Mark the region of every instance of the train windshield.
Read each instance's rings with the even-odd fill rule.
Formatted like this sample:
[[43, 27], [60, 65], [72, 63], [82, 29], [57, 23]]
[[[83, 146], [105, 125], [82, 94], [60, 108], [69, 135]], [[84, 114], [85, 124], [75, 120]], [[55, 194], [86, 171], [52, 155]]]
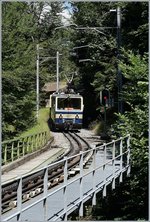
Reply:
[[59, 109], [66, 110], [81, 109], [81, 98], [58, 98], [57, 108]]

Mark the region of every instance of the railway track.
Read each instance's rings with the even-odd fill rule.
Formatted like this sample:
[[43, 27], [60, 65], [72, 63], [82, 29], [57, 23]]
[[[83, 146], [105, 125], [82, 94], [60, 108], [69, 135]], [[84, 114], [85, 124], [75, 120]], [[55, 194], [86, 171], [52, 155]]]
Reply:
[[[75, 167], [77, 169], [80, 157], [75, 155], [79, 153], [79, 152], [84, 151], [90, 148], [90, 147], [89, 143], [76, 133], [74, 132], [68, 132], [64, 133], [64, 135], [69, 141], [70, 145], [70, 149], [66, 155], [70, 157], [67, 163], [68, 173], [68, 178], [79, 172], [78, 170], [75, 171]], [[25, 177], [23, 177], [22, 182], [22, 203], [28, 201], [38, 195], [42, 193], [44, 188], [44, 170], [40, 170], [40, 171], [31, 174]], [[16, 182], [11, 182], [4, 185], [2, 185], [2, 214], [3, 214], [11, 210], [16, 207], [17, 207], [17, 189], [18, 185], [16, 180]], [[47, 186], [49, 190], [55, 186], [56, 186], [64, 181], [64, 165], [62, 165], [62, 161], [60, 160], [64, 157], [60, 157], [62, 158], [57, 159], [57, 164], [53, 163], [52, 166], [49, 167], [48, 172], [48, 177]], [[89, 160], [92, 156], [89, 154], [84, 156], [83, 164], [85, 165]], [[71, 173], [74, 172], [73, 174]]]

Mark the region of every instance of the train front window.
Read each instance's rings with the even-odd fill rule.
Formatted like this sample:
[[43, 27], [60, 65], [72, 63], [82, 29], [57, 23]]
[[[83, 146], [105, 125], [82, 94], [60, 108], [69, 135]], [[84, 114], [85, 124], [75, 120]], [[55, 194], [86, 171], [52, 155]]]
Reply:
[[73, 109], [81, 109], [81, 98], [58, 98], [57, 107], [59, 109], [65, 110], [68, 109], [72, 110]]

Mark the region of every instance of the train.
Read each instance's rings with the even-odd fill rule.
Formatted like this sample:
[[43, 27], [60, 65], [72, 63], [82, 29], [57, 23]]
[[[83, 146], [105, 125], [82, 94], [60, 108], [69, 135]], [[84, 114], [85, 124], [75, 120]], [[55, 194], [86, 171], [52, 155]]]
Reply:
[[83, 98], [80, 94], [72, 92], [67, 93], [63, 92], [57, 93], [58, 92], [54, 92], [51, 96], [50, 94], [50, 123], [51, 127], [50, 128], [55, 131], [56, 130], [77, 130], [82, 128], [83, 118], [83, 111], [84, 109]]

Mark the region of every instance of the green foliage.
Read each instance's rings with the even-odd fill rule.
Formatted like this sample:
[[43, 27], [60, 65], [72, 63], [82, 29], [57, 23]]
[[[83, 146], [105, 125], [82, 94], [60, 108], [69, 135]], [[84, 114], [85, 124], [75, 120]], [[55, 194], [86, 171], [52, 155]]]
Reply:
[[[94, 99], [94, 105], [92, 106], [88, 105], [85, 109], [90, 109], [92, 110], [84, 114], [86, 119], [91, 118], [90, 114], [93, 113], [92, 119], [93, 118], [95, 119], [98, 113], [99, 112], [94, 111], [98, 108], [99, 104], [98, 105], [99, 92], [104, 89], [109, 89], [115, 97], [117, 93], [116, 69], [117, 65], [116, 48], [116, 31], [114, 34], [113, 28], [117, 25], [111, 22], [116, 20], [114, 16], [108, 11], [115, 6], [110, 3], [95, 2], [97, 3], [85, 2], [87, 3], [74, 3], [74, 14], [73, 18], [75, 23], [80, 27], [93, 27], [93, 29], [78, 30], [77, 35], [73, 35], [73, 39], [75, 46], [90, 45], [87, 47], [78, 49], [77, 51], [79, 60], [84, 59], [89, 59], [92, 61], [79, 63], [77, 60], [76, 63], [79, 68], [80, 78], [79, 76], [77, 82], [80, 88], [83, 88], [83, 92], [84, 100], [90, 100], [87, 93], [89, 90]], [[112, 29], [107, 29], [107, 27], [112, 27]]]
[[[35, 98], [33, 91], [25, 91], [28, 89], [25, 84], [22, 83], [23, 80], [16, 76], [14, 72], [14, 75], [13, 75], [7, 72], [7, 73], [3, 72], [2, 83], [2, 88], [3, 92], [2, 99], [2, 108], [3, 128], [3, 138], [5, 139], [14, 136], [27, 127], [31, 126], [34, 122], [35, 121], [32, 111], [33, 113], [33, 108], [35, 107], [34, 96]], [[10, 91], [11, 88], [11, 93]], [[19, 99], [18, 97], [19, 94]]]
[[[122, 23], [122, 41], [124, 45], [125, 45], [127, 49], [130, 49], [136, 52], [137, 51], [139, 51], [140, 54], [145, 54], [143, 53], [148, 52], [148, 3], [146, 2], [127, 2], [129, 3], [125, 3], [123, 13], [124, 20], [123, 18]], [[136, 19], [134, 18], [139, 18], [141, 19]]]
[[[62, 3], [43, 3], [45, 2], [37, 3], [15, 2], [3, 2], [2, 7], [2, 43], [3, 47], [2, 56], [3, 61], [2, 66], [3, 75], [2, 76], [2, 92], [3, 96], [2, 101], [3, 124], [2, 122], [3, 140], [12, 138], [31, 126], [35, 123], [35, 116], [34, 112], [36, 105], [36, 44], [42, 42], [48, 47], [48, 40], [52, 35], [52, 31], [54, 27], [61, 23], [61, 18], [56, 14], [62, 10]], [[40, 65], [40, 91], [43, 86], [49, 73], [44, 66], [42, 70]], [[56, 70], [56, 63], [53, 63], [53, 66]]]
[[[126, 135], [129, 132], [131, 136], [131, 173], [130, 178], [124, 178], [122, 184], [117, 184], [116, 189], [112, 191], [111, 188], [112, 187], [108, 188], [107, 195], [105, 199], [100, 196], [99, 195], [97, 205], [93, 209], [92, 215], [95, 220], [136, 220], [148, 220], [148, 99], [148, 87], [147, 89], [148, 81], [148, 67], [147, 56], [141, 57], [140, 55], [136, 55], [131, 51], [127, 51], [129, 52], [124, 52], [124, 62], [121, 63], [120, 66], [124, 75], [126, 79], [123, 89], [123, 98], [130, 108], [130, 111], [127, 111], [123, 114], [115, 114], [119, 117], [115, 124], [113, 124], [113, 130], [115, 133], [115, 138]], [[141, 98], [139, 101], [137, 97]]]
[[[12, 3], [3, 3], [2, 8], [3, 15], [2, 34], [3, 39], [2, 40], [3, 49], [2, 54], [3, 62], [2, 71], [3, 69], [2, 82], [2, 100], [3, 130], [3, 139], [10, 138], [14, 136], [26, 128], [34, 123], [33, 111], [35, 104], [34, 100], [35, 96], [34, 89], [34, 67], [33, 63], [35, 54], [33, 52], [32, 41], [31, 34], [32, 36], [31, 27], [34, 31], [35, 26], [32, 20], [32, 15], [29, 15], [27, 11], [28, 7], [27, 3], [21, 3], [16, 2]], [[20, 25], [23, 24], [23, 27]]]
[[136, 219], [141, 216], [145, 219], [147, 218], [147, 210], [148, 204], [147, 199], [148, 193], [148, 86], [148, 68], [147, 57], [145, 56], [141, 58], [139, 55], [134, 55], [131, 51], [126, 54], [126, 63], [122, 63], [121, 67], [126, 78], [126, 83], [124, 86], [124, 91], [123, 95], [126, 102], [130, 105], [131, 109], [130, 111], [125, 111], [124, 115], [118, 114], [118, 120], [114, 126], [114, 131], [117, 132], [117, 136], [120, 135], [125, 135], [130, 132], [131, 138], [131, 159], [132, 169], [131, 180], [127, 181], [124, 186], [128, 185], [127, 186], [127, 190], [132, 194], [126, 204], [121, 208], [125, 213], [127, 209], [130, 213], [132, 208], [134, 212], [138, 208], [140, 208], [141, 215], [138, 213], [133, 215], [129, 214], [127, 218], [131, 220]]
[[[85, 45], [90, 45], [86, 48], [78, 49], [78, 59], [86, 59], [86, 58], [94, 60], [93, 62], [81, 63], [76, 62], [79, 68], [80, 77], [78, 79], [78, 83], [82, 89], [82, 86], [86, 92], [89, 88], [94, 90], [98, 98], [99, 92], [104, 89], [109, 89], [112, 95], [115, 99], [115, 105], [117, 108], [118, 91], [117, 67], [120, 62], [117, 57], [118, 57], [117, 40], [117, 33], [115, 28], [117, 24], [117, 19], [116, 12], [110, 12], [110, 9], [115, 9], [119, 4], [121, 8], [121, 45], [126, 49], [131, 49], [134, 51], [139, 51], [142, 56], [146, 50], [147, 53], [148, 47], [148, 19], [148, 4], [140, 2], [141, 3], [128, 3], [122, 2], [118, 3], [90, 2], [84, 2], [82, 3], [73, 3], [74, 9], [73, 21], [80, 27], [97, 27], [97, 31], [94, 29], [79, 30], [77, 34], [73, 36], [72, 40], [73, 40], [76, 46]], [[86, 76], [84, 79], [83, 77], [86, 72]], [[141, 18], [139, 21], [135, 18]], [[142, 69], [139, 64], [138, 68]], [[93, 88], [89, 86], [92, 84]], [[88, 74], [90, 73], [90, 79]]]
[[43, 132], [46, 131], [48, 132], [48, 136], [49, 134], [48, 120], [49, 118], [49, 108], [41, 108], [39, 111], [39, 116], [37, 121], [35, 125], [34, 123], [34, 126], [31, 127], [20, 135], [21, 136], [26, 136], [39, 133], [43, 131]]
[[[86, 114], [91, 116], [90, 110], [92, 105], [94, 114], [95, 104], [97, 108], [99, 105], [96, 100], [92, 99], [94, 103], [90, 103], [89, 95], [93, 95], [95, 90], [97, 98], [99, 95], [99, 91], [108, 88], [114, 97], [117, 106], [118, 92], [117, 69], [118, 64], [123, 75], [123, 91], [121, 92], [124, 104], [125, 113], [122, 115], [117, 113], [118, 119], [112, 127], [116, 137], [125, 135], [130, 132], [131, 136], [132, 171], [131, 178], [124, 183], [120, 190], [120, 200], [117, 193], [119, 188], [113, 193], [112, 198], [106, 198], [106, 203], [103, 202], [100, 208], [97, 207], [97, 214], [100, 213], [101, 215], [98, 219], [110, 220], [119, 218], [121, 220], [136, 220], [142, 218], [147, 219], [147, 202], [148, 154], [148, 70], [147, 55], [144, 53], [148, 51], [148, 3], [142, 2], [103, 3], [101, 2], [84, 2], [82, 3], [73, 3], [74, 9], [74, 21], [78, 26], [85, 27], [89, 26], [102, 27], [99, 30], [105, 33], [105, 36], [93, 30], [83, 30], [78, 32], [78, 34], [73, 36], [73, 40], [76, 46], [85, 45], [91, 45], [87, 48], [78, 49], [78, 59], [83, 59], [87, 58], [95, 60], [94, 62], [84, 63], [80, 63], [76, 62], [79, 68], [80, 75], [77, 80], [80, 87], [83, 88], [83, 92], [85, 104]], [[125, 49], [121, 53], [121, 57], [117, 58], [118, 55], [116, 34], [117, 34], [115, 29], [103, 29], [103, 27], [116, 27], [117, 22], [116, 13], [110, 13], [108, 9], [115, 9], [117, 5], [121, 5], [121, 47]], [[115, 211], [114, 206], [119, 210]], [[140, 209], [138, 213], [136, 209]], [[86, 100], [89, 102], [86, 105]]]
[[[120, 66], [121, 69], [126, 80], [126, 84], [123, 87], [124, 92], [123, 94], [124, 100], [128, 102], [130, 104], [131, 108], [134, 108], [136, 104], [141, 110], [143, 105], [144, 106], [147, 105], [148, 99], [148, 68], [147, 57], [146, 53], [144, 56], [137, 55], [135, 56], [131, 51], [128, 53], [124, 53], [124, 60], [126, 60], [126, 64], [121, 63]], [[145, 110], [145, 107], [143, 107], [144, 108]]]

